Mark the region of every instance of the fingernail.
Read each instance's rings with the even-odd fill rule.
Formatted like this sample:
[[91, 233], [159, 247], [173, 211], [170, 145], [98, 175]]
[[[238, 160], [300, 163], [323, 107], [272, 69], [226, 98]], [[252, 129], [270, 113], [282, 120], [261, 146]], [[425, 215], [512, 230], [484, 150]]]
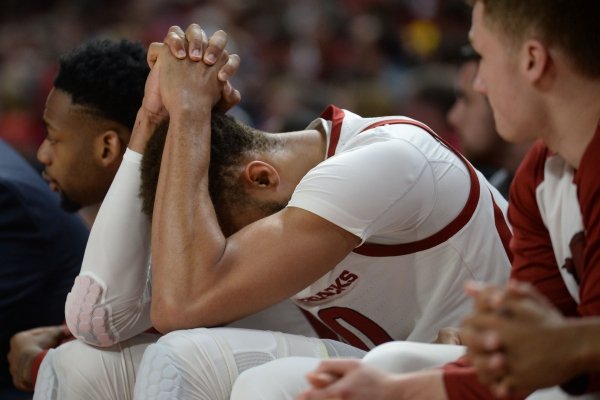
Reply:
[[185, 51], [181, 49], [177, 52], [177, 56], [180, 58], [184, 58], [186, 55]]
[[192, 52], [192, 56], [196, 57], [200, 57], [200, 55], [201, 55], [199, 50], [197, 49], [193, 49]]
[[215, 54], [211, 53], [208, 53], [205, 57], [207, 62], [214, 63], [216, 61], [216, 57]]

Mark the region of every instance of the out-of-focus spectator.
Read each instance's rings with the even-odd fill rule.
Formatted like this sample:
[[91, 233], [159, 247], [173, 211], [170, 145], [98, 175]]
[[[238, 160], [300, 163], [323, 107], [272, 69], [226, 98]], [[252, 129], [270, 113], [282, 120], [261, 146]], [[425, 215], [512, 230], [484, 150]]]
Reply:
[[25, 1], [5, 0], [0, 6], [0, 134], [31, 161], [43, 136], [42, 113], [46, 96], [51, 86], [56, 57], [90, 38], [125, 38], [149, 43], [160, 39], [170, 25], [186, 26], [191, 22], [198, 22], [210, 33], [218, 27], [227, 30], [231, 39], [228, 48], [242, 57], [241, 73], [232, 83], [244, 93], [253, 94], [243, 98], [241, 106], [247, 113], [250, 124], [262, 129], [275, 130], [304, 125], [306, 115], [313, 115], [330, 103], [352, 109], [366, 116], [392, 114], [402, 107], [422, 84], [420, 71], [424, 65], [446, 65], [447, 57], [465, 37], [469, 24], [469, 11], [462, 0], [403, 0], [305, 0], [301, 1], [257, 0], [252, 1], [232, 0], [91, 0], [81, 1], [71, 0]]
[[507, 199], [510, 185], [515, 172], [517, 168], [531, 144], [530, 142], [516, 144], [507, 142], [499, 136], [496, 130], [493, 113], [486, 96], [474, 90], [473, 81], [477, 73], [478, 61], [475, 53], [470, 46], [466, 46], [461, 49], [462, 63], [458, 70], [455, 84], [456, 100], [447, 115], [448, 122], [452, 125], [459, 137], [461, 148], [465, 155]]

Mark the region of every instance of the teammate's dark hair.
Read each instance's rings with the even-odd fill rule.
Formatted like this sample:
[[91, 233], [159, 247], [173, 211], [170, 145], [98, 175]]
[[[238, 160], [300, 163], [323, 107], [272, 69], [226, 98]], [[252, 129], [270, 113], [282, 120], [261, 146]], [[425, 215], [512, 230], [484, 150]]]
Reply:
[[582, 73], [590, 77], [600, 77], [600, 41], [598, 31], [598, 15], [600, 15], [600, 1], [594, 0], [466, 0], [472, 5], [480, 1], [485, 7], [485, 18], [493, 28], [500, 29], [509, 40], [515, 43], [520, 43], [527, 34], [533, 34], [547, 44], [556, 46], [569, 57], [575, 67]]
[[[229, 222], [228, 210], [246, 206], [263, 207], [266, 214], [277, 210], [269, 204], [259, 204], [251, 199], [247, 195], [240, 182], [240, 172], [239, 168], [242, 164], [242, 157], [253, 152], [261, 152], [279, 147], [279, 142], [271, 135], [246, 126], [228, 116], [213, 112], [211, 119], [211, 147], [209, 173], [209, 192], [221, 224]], [[153, 135], [147, 143], [141, 166], [141, 180], [140, 197], [142, 198], [143, 212], [151, 217], [153, 210], [162, 156], [168, 129], [168, 122], [164, 122], [158, 126]]]
[[146, 50], [141, 44], [125, 40], [115, 41], [105, 39], [87, 42], [60, 58], [58, 72], [54, 82], [55, 87], [68, 93], [72, 96], [72, 103], [86, 107], [86, 111], [104, 118], [118, 122], [131, 130], [134, 124], [137, 113], [143, 99], [145, 82], [149, 72], [146, 58]]

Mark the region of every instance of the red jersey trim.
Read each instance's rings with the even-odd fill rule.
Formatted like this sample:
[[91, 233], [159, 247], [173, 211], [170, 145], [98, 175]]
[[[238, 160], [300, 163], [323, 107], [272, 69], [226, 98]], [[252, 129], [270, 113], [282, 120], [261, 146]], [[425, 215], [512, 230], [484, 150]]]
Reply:
[[329, 144], [327, 154], [327, 158], [328, 158], [334, 155], [341, 135], [342, 124], [345, 114], [343, 110], [336, 107], [331, 105], [325, 109], [321, 115], [321, 118], [332, 121], [332, 126], [330, 136]]
[[490, 191], [490, 195], [492, 199], [494, 211], [494, 217], [496, 229], [499, 235], [504, 248], [507, 255], [512, 266], [513, 259], [513, 255], [510, 249], [510, 241], [512, 237], [512, 234], [501, 209], [496, 203]]
[[[426, 131], [458, 156], [467, 168], [471, 182], [471, 189], [466, 203], [463, 209], [455, 219], [438, 232], [428, 237], [418, 241], [394, 245], [387, 245], [367, 243], [354, 249], [354, 253], [372, 257], [381, 257], [400, 256], [414, 253], [432, 248], [448, 240], [467, 224], [476, 210], [480, 193], [480, 186], [475, 170], [467, 160], [455, 149], [436, 134], [427, 126], [417, 121], [406, 119], [391, 119], [376, 122], [363, 129], [361, 133], [383, 125], [396, 124], [407, 124], [416, 126]], [[328, 157], [332, 156], [335, 152], [341, 132], [344, 111], [334, 106], [330, 106], [322, 113], [322, 118], [331, 119], [332, 127], [328, 152]], [[496, 220], [497, 229], [500, 221]], [[504, 243], [502, 232], [498, 229], [502, 237]]]

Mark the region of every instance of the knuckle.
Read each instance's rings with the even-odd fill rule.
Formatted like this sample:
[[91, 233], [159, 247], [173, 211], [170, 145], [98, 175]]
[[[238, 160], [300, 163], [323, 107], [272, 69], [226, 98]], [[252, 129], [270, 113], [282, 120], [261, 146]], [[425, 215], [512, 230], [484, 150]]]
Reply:
[[182, 32], [182, 30], [179, 26], [175, 25], [172, 25], [168, 30], [169, 33], [178, 33]]

